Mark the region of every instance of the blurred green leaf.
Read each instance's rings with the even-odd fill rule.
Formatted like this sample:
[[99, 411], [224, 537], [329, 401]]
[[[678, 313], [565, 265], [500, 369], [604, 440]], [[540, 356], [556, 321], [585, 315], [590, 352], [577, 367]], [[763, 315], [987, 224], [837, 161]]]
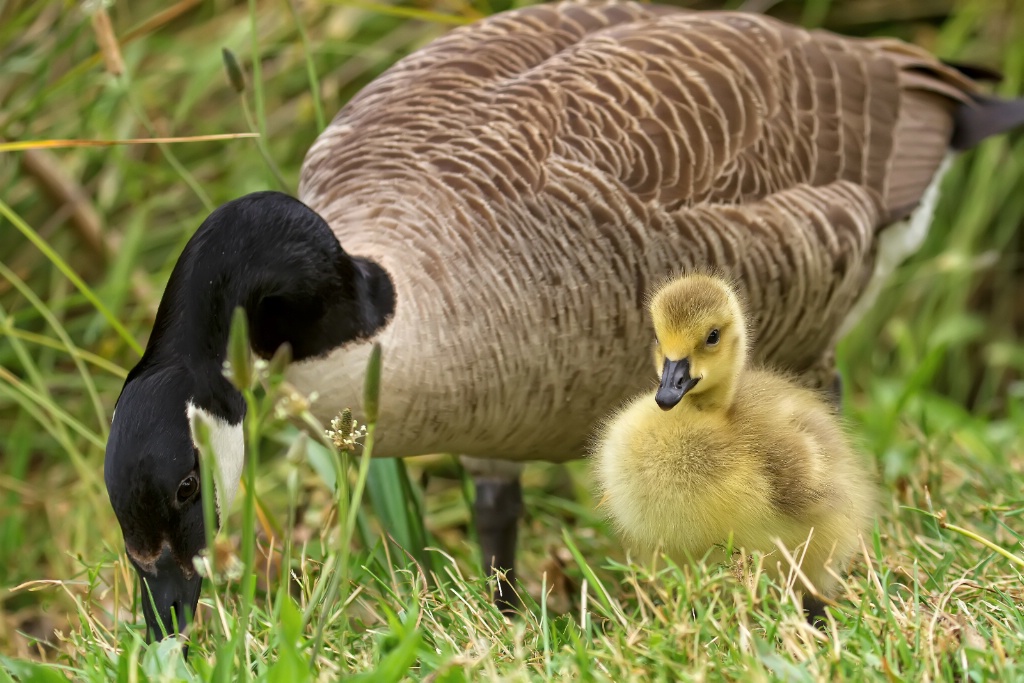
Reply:
[[415, 615], [411, 615], [404, 623], [394, 619], [390, 620], [393, 635], [399, 639], [396, 645], [391, 648], [383, 657], [374, 670], [346, 677], [344, 680], [350, 683], [397, 683], [405, 677], [416, 660], [422, 638], [419, 629], [415, 627]]
[[279, 616], [281, 627], [278, 643], [277, 660], [268, 670], [267, 679], [270, 683], [290, 683], [311, 680], [311, 674], [308, 660], [302, 657], [298, 644], [301, 635], [302, 623], [301, 614], [289, 596], [285, 595], [279, 601]]

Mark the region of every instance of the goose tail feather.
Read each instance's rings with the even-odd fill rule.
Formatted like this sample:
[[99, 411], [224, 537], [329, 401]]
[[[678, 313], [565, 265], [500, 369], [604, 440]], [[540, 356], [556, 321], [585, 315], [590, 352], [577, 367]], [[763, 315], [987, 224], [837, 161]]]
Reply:
[[960, 105], [955, 113], [954, 130], [950, 146], [956, 150], [966, 150], [972, 148], [988, 137], [1015, 130], [1024, 126], [1024, 98], [1006, 99], [989, 96], [975, 96], [972, 102]]
[[954, 69], [963, 75], [973, 80], [998, 83], [1004, 79], [1002, 73], [994, 69], [978, 64], [941, 60], [946, 66]]

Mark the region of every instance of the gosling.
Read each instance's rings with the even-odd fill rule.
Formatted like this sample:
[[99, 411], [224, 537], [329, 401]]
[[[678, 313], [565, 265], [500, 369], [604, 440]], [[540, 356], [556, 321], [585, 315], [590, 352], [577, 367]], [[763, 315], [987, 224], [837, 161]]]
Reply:
[[[635, 398], [606, 423], [594, 447], [592, 468], [603, 499], [602, 505], [627, 544], [645, 552], [660, 547], [675, 561], [724, 560], [724, 545], [767, 554], [766, 569], [780, 580], [790, 572], [790, 565], [778, 551], [777, 538], [797, 562], [818, 596], [833, 599], [841, 586], [836, 574], [847, 567], [859, 544], [858, 536], [871, 528], [876, 498], [872, 474], [853, 449], [833, 408], [820, 396], [775, 371], [747, 368], [748, 326], [735, 288], [714, 274], [690, 274], [670, 282], [651, 297], [650, 312], [656, 337], [653, 357], [661, 376], [658, 391]], [[824, 602], [798, 584], [811, 623], [824, 614]]]

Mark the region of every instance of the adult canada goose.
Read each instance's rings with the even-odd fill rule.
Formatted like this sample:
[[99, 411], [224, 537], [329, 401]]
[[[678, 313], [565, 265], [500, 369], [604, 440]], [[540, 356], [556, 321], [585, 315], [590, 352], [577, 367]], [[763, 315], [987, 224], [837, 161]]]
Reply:
[[530, 459], [564, 460], [580, 456], [603, 407], [643, 389], [646, 339], [642, 294], [653, 281], [699, 263], [717, 267], [740, 282], [751, 309], [759, 356], [783, 368], [832, 381], [832, 345], [863, 297], [925, 234], [945, 156], [1024, 120], [1024, 104], [981, 97], [972, 81], [913, 46], [892, 40], [856, 40], [795, 28], [762, 16], [724, 12], [696, 13], [628, 2], [542, 5], [508, 12], [453, 31], [397, 64], [351, 100], [312, 146], [304, 163], [298, 200], [268, 192], [245, 196], [216, 209], [201, 225], [172, 271], [145, 354], [125, 382], [107, 446], [104, 478], [130, 557], [156, 601], [143, 600], [150, 632], [195, 609], [200, 582], [190, 562], [203, 543], [197, 457], [189, 422], [204, 416], [212, 425], [230, 490], [219, 495], [222, 510], [230, 503], [243, 455], [241, 398], [221, 375], [229, 317], [236, 303], [248, 311], [254, 351], [265, 356], [286, 340], [293, 348], [292, 382], [321, 396], [314, 407], [325, 420], [349, 405], [359, 414], [363, 371], [373, 340], [384, 348], [377, 454], [385, 457], [444, 451], [464, 454], [477, 482], [476, 510], [484, 557], [494, 567], [511, 568], [521, 501], [517, 464]]
[[[630, 544], [648, 552], [660, 545], [679, 562], [699, 559], [732, 541], [735, 547], [774, 555], [765, 568], [780, 579], [790, 571], [789, 563], [777, 554], [776, 539], [786, 546], [818, 593], [830, 599], [840, 588], [835, 572], [843, 570], [859, 546], [859, 535], [869, 531], [876, 502], [871, 472], [851, 447], [835, 410], [823, 397], [776, 372], [748, 368], [748, 326], [736, 291], [721, 277], [693, 273], [669, 283], [657, 292], [649, 305], [656, 338], [655, 360], [660, 376], [659, 390], [638, 396], [607, 422], [594, 450], [592, 468], [611, 520]], [[822, 614], [823, 602], [805, 593], [804, 605], [812, 619]]]

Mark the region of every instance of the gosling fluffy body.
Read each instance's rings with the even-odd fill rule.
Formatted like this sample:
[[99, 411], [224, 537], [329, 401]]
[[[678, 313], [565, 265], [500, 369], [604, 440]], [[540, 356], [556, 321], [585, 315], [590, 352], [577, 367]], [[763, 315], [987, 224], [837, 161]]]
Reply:
[[[831, 598], [838, 590], [837, 574], [846, 566], [859, 545], [858, 536], [871, 526], [875, 497], [871, 473], [852, 448], [836, 414], [823, 398], [775, 372], [747, 368], [748, 335], [745, 317], [736, 292], [723, 278], [704, 274], [684, 276], [662, 288], [651, 300], [650, 309], [656, 335], [655, 360], [663, 378], [658, 397], [647, 393], [632, 400], [606, 424], [594, 451], [594, 471], [609, 515], [629, 545], [646, 552], [660, 546], [677, 562], [718, 555], [731, 538], [733, 547], [772, 554], [765, 567], [778, 575], [789, 571], [788, 563], [777, 553], [776, 538], [802, 562], [801, 569], [819, 593]], [[675, 363], [688, 363], [689, 373], [677, 405], [661, 408], [663, 390], [677, 388], [666, 375]]]

